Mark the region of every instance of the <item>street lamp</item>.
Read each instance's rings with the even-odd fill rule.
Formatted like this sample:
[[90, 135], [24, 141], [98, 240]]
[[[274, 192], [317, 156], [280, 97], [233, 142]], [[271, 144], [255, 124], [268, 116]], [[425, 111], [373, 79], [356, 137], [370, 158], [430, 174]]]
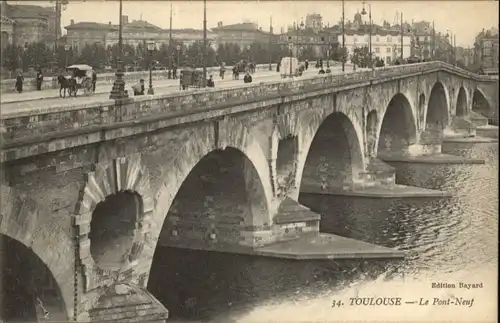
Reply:
[[447, 32], [446, 37], [449, 39], [452, 51], [451, 52], [452, 60], [454, 66], [456, 62], [455, 57], [455, 47], [453, 41], [455, 35], [449, 30], [447, 28]]
[[204, 0], [204, 10], [203, 31], [204, 40], [203, 45], [203, 72], [203, 80], [202, 87], [206, 87], [207, 79], [207, 61], [206, 63], [207, 57], [207, 30], [206, 9], [206, 0]]
[[181, 46], [179, 45], [176, 46], [177, 54], [177, 67], [179, 70], [180, 66], [180, 54]]
[[248, 63], [250, 63], [251, 47], [250, 45], [247, 45], [247, 57]]
[[122, 11], [123, 13], [122, 6], [122, 0], [119, 0], [119, 30], [118, 47], [118, 51], [117, 70], [115, 74], [116, 78], [111, 92], [109, 98], [116, 100], [123, 100], [128, 98], [128, 94], [125, 90], [125, 83], [123, 79], [123, 75], [124, 75], [123, 71], [122, 62], [123, 51], [122, 40]]
[[272, 45], [272, 36], [273, 32], [272, 23], [272, 16], [270, 16], [270, 24], [269, 41], [268, 49], [269, 53], [269, 71], [272, 71], [272, 53], [271, 49]]
[[345, 45], [345, 32], [344, 27], [345, 29], [345, 19], [344, 4], [344, 0], [342, 0], [342, 72], [346, 71], [345, 70], [345, 62], [347, 54], [346, 52]]
[[372, 54], [372, 23], [371, 8], [371, 4], [363, 2], [363, 6], [361, 14], [364, 15], [366, 15], [367, 13], [365, 9], [365, 4], [368, 6], [369, 10], [368, 15], [369, 15], [369, 67], [373, 69]]
[[167, 74], [168, 79], [171, 79], [172, 77], [172, 3], [170, 3], [170, 21], [169, 36], [168, 55], [169, 59], [168, 76]]
[[65, 45], [64, 47], [65, 53], [65, 67], [69, 66], [68, 65], [68, 52], [70, 48], [69, 45]]
[[147, 94], [153, 95], [154, 94], [154, 90], [152, 84], [152, 54], [155, 48], [155, 43], [153, 40], [149, 40], [147, 44], [147, 46], [149, 57], [149, 86]]
[[293, 43], [291, 43], [289, 44], [290, 54], [290, 59], [289, 63], [290, 69], [290, 77], [292, 77], [292, 65], [293, 49]]

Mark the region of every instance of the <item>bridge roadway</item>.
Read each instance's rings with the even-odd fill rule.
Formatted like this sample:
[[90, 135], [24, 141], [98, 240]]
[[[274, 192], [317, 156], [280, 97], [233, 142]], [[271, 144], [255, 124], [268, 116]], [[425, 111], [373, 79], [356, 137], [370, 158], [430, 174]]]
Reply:
[[[34, 91], [22, 93], [8, 93], [2, 94], [1, 101], [2, 109], [2, 113], [7, 113], [12, 110], [18, 111], [17, 107], [27, 108], [31, 106], [35, 106], [39, 108], [41, 104], [44, 106], [58, 105], [62, 103], [81, 104], [89, 104], [102, 101], [108, 99], [112, 85], [108, 84], [98, 84], [96, 86], [96, 92], [92, 95], [85, 95], [81, 91], [77, 97], [69, 97], [63, 98], [59, 97], [59, 89], [49, 89], [41, 91]], [[177, 80], [161, 80], [153, 81], [153, 86], [156, 94], [161, 94], [172, 93], [180, 91], [178, 78]], [[226, 73], [224, 81], [214, 75], [216, 88], [231, 88], [240, 85], [244, 85], [242, 74], [239, 80], [233, 80], [231, 73]], [[276, 81], [280, 79], [280, 73], [273, 71], [261, 71], [252, 75], [254, 83], [263, 81], [268, 82]], [[318, 74], [318, 69], [314, 68], [310, 68], [304, 73], [304, 77]], [[341, 66], [332, 68], [332, 74], [342, 74]], [[131, 95], [131, 89], [132, 84], [128, 83], [125, 88], [129, 90], [129, 95]], [[191, 88], [186, 91], [193, 91], [197, 89]], [[148, 85], [146, 81], [146, 92]]]

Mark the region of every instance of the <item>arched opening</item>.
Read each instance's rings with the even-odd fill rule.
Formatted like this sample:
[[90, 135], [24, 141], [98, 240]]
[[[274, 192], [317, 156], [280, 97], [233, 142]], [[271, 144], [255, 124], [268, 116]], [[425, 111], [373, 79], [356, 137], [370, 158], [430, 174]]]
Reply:
[[465, 116], [467, 113], [467, 104], [466, 93], [463, 87], [461, 87], [458, 94], [456, 106], [456, 116], [459, 117]]
[[476, 89], [473, 94], [472, 109], [472, 111], [477, 113], [485, 117], [490, 117], [491, 109], [489, 104], [487, 100], [484, 96], [480, 91]]
[[208, 154], [197, 163], [183, 183], [176, 196], [169, 210], [160, 235], [160, 241], [182, 245], [187, 241], [202, 245], [227, 244], [240, 245], [240, 231], [256, 231], [269, 227], [267, 205], [263, 186], [257, 171], [251, 161], [240, 150], [230, 147], [223, 150], [215, 150]]
[[430, 94], [427, 111], [426, 118], [426, 130], [433, 131], [438, 131], [440, 134], [448, 124], [448, 104], [445, 90], [441, 82], [436, 82], [434, 85]]
[[425, 121], [425, 96], [422, 92], [419, 97], [418, 115], [419, 117], [420, 125], [423, 125]]
[[296, 165], [296, 156], [298, 147], [297, 136], [291, 136], [279, 140], [278, 147], [276, 163], [277, 181], [278, 189], [282, 192], [286, 191], [289, 186], [293, 184], [294, 177]]
[[0, 259], [1, 257], [0, 278], [1, 289], [0, 300], [0, 321], [11, 322], [69, 321], [64, 301], [62, 297], [61, 292], [52, 274], [48, 268], [36, 254], [22, 243], [7, 236], [0, 234]]
[[367, 119], [366, 129], [367, 143], [367, 150], [368, 154], [370, 157], [374, 156], [375, 152], [375, 148], [377, 132], [378, 117], [377, 112], [374, 110], [368, 114]]
[[409, 145], [416, 143], [416, 126], [414, 120], [410, 103], [403, 94], [397, 94], [391, 100], [384, 115], [379, 135], [378, 150], [378, 154], [400, 153], [406, 150]]
[[[163, 225], [153, 259], [148, 286], [148, 290], [169, 309], [169, 318], [177, 318], [186, 315], [186, 311], [197, 307], [196, 301], [204, 298], [207, 292], [197, 284], [192, 284], [172, 278], [168, 279], [170, 256], [179, 258], [179, 254], [185, 255], [184, 261], [190, 260], [186, 264], [185, 273], [196, 271], [190, 267], [206, 268], [210, 265], [202, 259], [207, 255], [193, 258], [188, 255], [195, 253], [194, 249], [207, 250], [221, 250], [241, 247], [242, 242], [249, 231], [258, 231], [270, 229], [266, 197], [261, 180], [253, 164], [244, 153], [237, 149], [229, 147], [223, 150], [215, 150], [203, 157], [188, 174], [174, 198]], [[190, 249], [194, 250], [183, 250], [179, 248]]]
[[89, 235], [90, 241], [90, 251], [94, 260], [99, 267], [105, 269], [115, 269], [120, 267], [126, 259], [125, 258], [130, 252], [133, 244], [137, 223], [139, 216], [142, 212], [142, 201], [139, 195], [132, 192], [124, 191], [109, 196], [97, 205], [92, 215], [91, 228]]
[[317, 190], [319, 187], [323, 190], [329, 189], [338, 190], [343, 190], [351, 188], [354, 183], [355, 178], [362, 169], [362, 151], [356, 130], [348, 117], [342, 113], [336, 112], [328, 116], [321, 124], [313, 139], [308, 152], [302, 175], [301, 186], [301, 191]]

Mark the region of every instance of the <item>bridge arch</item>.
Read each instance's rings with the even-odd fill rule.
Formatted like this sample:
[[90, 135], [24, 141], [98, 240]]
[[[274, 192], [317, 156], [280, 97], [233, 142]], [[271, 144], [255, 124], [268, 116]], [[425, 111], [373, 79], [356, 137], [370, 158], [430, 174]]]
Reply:
[[262, 230], [270, 227], [266, 199], [263, 187], [255, 167], [244, 153], [232, 146], [225, 149], [217, 149], [210, 152], [201, 159], [188, 174], [177, 193], [170, 207], [160, 236], [160, 240], [175, 244], [195, 243], [199, 245], [206, 246], [217, 243], [240, 244], [240, 231]]
[[[272, 222], [271, 216], [273, 209], [269, 167], [268, 161], [259, 143], [242, 123], [230, 118], [219, 121], [217, 141], [213, 143], [213, 136], [206, 136], [198, 137], [188, 140], [177, 154], [177, 158], [162, 176], [165, 180], [155, 198], [156, 204], [154, 214], [151, 220], [148, 243], [144, 247], [145, 259], [148, 263], [148, 269], [152, 266], [158, 239], [175, 243], [181, 236], [187, 232], [186, 228], [188, 217], [179, 215], [180, 207], [188, 202], [187, 197], [188, 188], [192, 188], [199, 191], [197, 195], [189, 194], [196, 197], [193, 215], [205, 220], [205, 224], [211, 221], [210, 227], [215, 230], [207, 230], [203, 237], [198, 243], [207, 243], [228, 242], [223, 239], [224, 223], [228, 218], [214, 217], [216, 203], [223, 201], [224, 205], [234, 211], [237, 204], [241, 202], [242, 209], [235, 212], [245, 223], [235, 222], [234, 226], [246, 231], [249, 236], [260, 229], [269, 227]], [[223, 194], [233, 195], [237, 193], [239, 199], [230, 201]], [[200, 213], [205, 205], [210, 208], [210, 214], [204, 213], [202, 218]], [[255, 197], [249, 201], [249, 196]], [[247, 199], [245, 204], [241, 201]], [[214, 223], [221, 220], [220, 224]], [[179, 220], [185, 220], [182, 224]], [[214, 190], [209, 192], [209, 188]]]
[[459, 91], [458, 92], [456, 103], [456, 107], [455, 114], [457, 117], [461, 117], [466, 116], [468, 112], [467, 105], [468, 100], [467, 96], [467, 92], [465, 91], [464, 87], [460, 87]]
[[417, 134], [416, 122], [410, 102], [403, 93], [398, 93], [392, 98], [384, 112], [381, 123], [379, 123], [377, 141], [376, 145], [377, 149], [377, 154], [389, 154], [395, 152], [400, 152], [405, 151], [407, 147], [415, 143]]
[[304, 146], [306, 153], [302, 168], [300, 183], [300, 191], [305, 192], [318, 189], [323, 190], [329, 189], [338, 190], [342, 190], [355, 184], [359, 172], [363, 170], [364, 164], [363, 145], [361, 136], [362, 130], [356, 127], [349, 117], [342, 112], [333, 112], [322, 120], [313, 137], [310, 143]]
[[[20, 293], [22, 297], [32, 309], [36, 306], [37, 315], [43, 315], [42, 305], [47, 308], [50, 317], [54, 320], [66, 321], [73, 315], [74, 299], [74, 261], [67, 259], [67, 254], [74, 254], [74, 242], [67, 232], [71, 230], [71, 224], [69, 220], [66, 226], [61, 223], [60, 215], [53, 213], [32, 199], [19, 192], [15, 188], [1, 185], [0, 198], [2, 202], [0, 228], [0, 249], [3, 269], [2, 284], [9, 287], [12, 293], [20, 290], [13, 280], [20, 279], [25, 286]], [[35, 296], [39, 298], [41, 306], [39, 306]], [[2, 294], [0, 302], [6, 299]], [[6, 267], [11, 270], [10, 276]], [[25, 268], [31, 268], [27, 272]], [[0, 310], [5, 307], [0, 306]]]
[[449, 105], [449, 96], [446, 88], [441, 82], [437, 81], [433, 86], [430, 93], [428, 102], [426, 114], [425, 123], [426, 130], [433, 130], [438, 131], [441, 133], [447, 126], [449, 122], [449, 113], [448, 109]]
[[472, 111], [481, 115], [485, 117], [489, 117], [491, 109], [491, 107], [488, 101], [482, 91], [478, 88], [476, 89], [475, 89], [473, 93], [472, 106]]
[[0, 284], [2, 285], [2, 296], [0, 300], [0, 318], [4, 319], [9, 322], [15, 322], [19, 321], [24, 322], [40, 321], [43, 317], [50, 321], [69, 321], [68, 310], [61, 290], [54, 274], [39, 256], [30, 248], [23, 243], [1, 232], [0, 237], [0, 251], [2, 259], [2, 271]]

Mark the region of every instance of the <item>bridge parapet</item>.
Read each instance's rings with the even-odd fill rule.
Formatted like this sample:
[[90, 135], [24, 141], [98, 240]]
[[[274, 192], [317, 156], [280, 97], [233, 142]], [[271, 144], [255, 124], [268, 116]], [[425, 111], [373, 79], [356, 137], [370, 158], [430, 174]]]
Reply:
[[[81, 134], [148, 123], [159, 120], [185, 116], [196, 113], [207, 113], [207, 117], [223, 117], [222, 112], [217, 115], [217, 111], [227, 108], [233, 108], [230, 113], [279, 104], [299, 99], [306, 93], [356, 85], [362, 86], [364, 82], [382, 81], [387, 79], [400, 78], [417, 73], [426, 73], [443, 70], [469, 78], [477, 78], [483, 81], [496, 81], [490, 77], [476, 75], [442, 62], [427, 62], [415, 64], [393, 66], [367, 71], [337, 75], [320, 75], [292, 80], [288, 79], [275, 82], [245, 85], [237, 88], [223, 89], [203, 89], [195, 91], [129, 98], [124, 104], [117, 104], [112, 100], [105, 100], [101, 102], [84, 105], [39, 108], [35, 111], [26, 111], [2, 113], [0, 123], [1, 138], [4, 144], [4, 148], [15, 147], [28, 143], [38, 142], [55, 137]], [[2, 151], [2, 161], [19, 158], [14, 156], [6, 157]]]

